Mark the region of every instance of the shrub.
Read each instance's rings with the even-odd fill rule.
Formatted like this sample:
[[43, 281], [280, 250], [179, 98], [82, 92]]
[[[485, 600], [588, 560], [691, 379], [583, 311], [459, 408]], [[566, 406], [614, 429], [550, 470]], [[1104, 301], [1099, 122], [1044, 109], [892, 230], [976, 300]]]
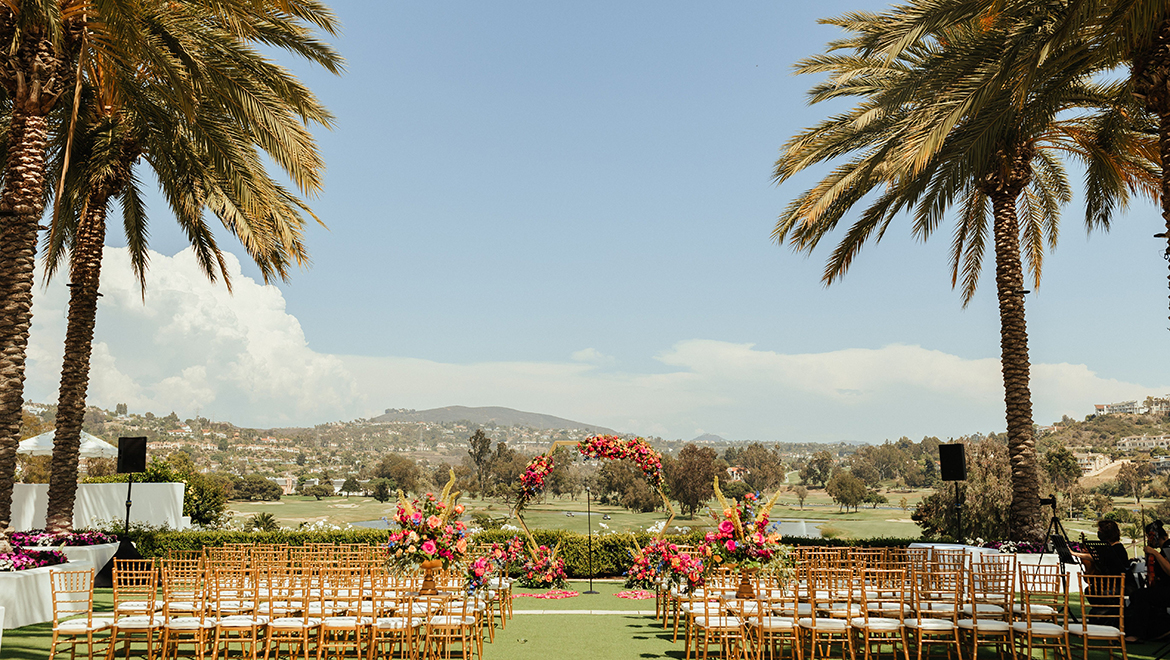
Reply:
[[[128, 537], [136, 543], [138, 551], [145, 557], [165, 557], [169, 550], [197, 550], [204, 546], [213, 547], [236, 543], [303, 545], [307, 543], [362, 543], [385, 544], [390, 531], [365, 528], [318, 531], [282, 530], [269, 532], [219, 531], [178, 531], [132, 528]], [[597, 535], [593, 536], [593, 576], [598, 577], [621, 577], [633, 562], [631, 551], [635, 546], [644, 547], [653, 541], [653, 534], [641, 532], [634, 533]], [[590, 577], [588, 536], [561, 530], [538, 530], [532, 532], [538, 544], [552, 547], [561, 546], [559, 556], [565, 560], [565, 570], [569, 578], [577, 579]], [[920, 539], [883, 538], [859, 540], [790, 537], [781, 539], [786, 544], [825, 547], [890, 547], [905, 546]], [[521, 532], [501, 530], [486, 530], [475, 535], [473, 541], [477, 544], [504, 543]], [[663, 537], [672, 543], [696, 545], [702, 542], [703, 533], [695, 531], [688, 534], [668, 535]]]

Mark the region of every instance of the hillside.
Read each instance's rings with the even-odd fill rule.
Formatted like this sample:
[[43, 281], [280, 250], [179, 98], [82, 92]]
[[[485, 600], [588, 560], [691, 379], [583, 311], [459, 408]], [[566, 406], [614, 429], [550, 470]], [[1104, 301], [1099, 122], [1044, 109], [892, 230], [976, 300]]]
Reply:
[[1165, 415], [1110, 414], [1091, 416], [1082, 421], [1075, 421], [1068, 417], [1054, 424], [1052, 430], [1039, 436], [1041, 448], [1053, 448], [1057, 446], [1076, 447], [1092, 447], [1098, 451], [1108, 453], [1122, 437], [1141, 435], [1161, 435], [1170, 433], [1170, 419]]
[[386, 413], [370, 420], [376, 422], [416, 422], [449, 423], [464, 421], [477, 425], [520, 426], [543, 430], [548, 429], [579, 429], [590, 433], [607, 434], [615, 434], [612, 429], [583, 423], [543, 414], [526, 412], [503, 407], [479, 407], [449, 406], [435, 409], [423, 410], [388, 409]]

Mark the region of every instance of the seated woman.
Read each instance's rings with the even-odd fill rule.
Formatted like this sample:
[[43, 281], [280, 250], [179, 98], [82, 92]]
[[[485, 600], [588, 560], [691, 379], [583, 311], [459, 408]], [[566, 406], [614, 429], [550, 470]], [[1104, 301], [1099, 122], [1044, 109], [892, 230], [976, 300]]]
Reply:
[[1097, 522], [1097, 535], [1099, 540], [1109, 544], [1107, 549], [1102, 553], [1100, 566], [1089, 553], [1072, 552], [1072, 554], [1083, 561], [1086, 573], [1104, 575], [1123, 575], [1128, 571], [1130, 564], [1128, 553], [1121, 541], [1119, 526], [1115, 521], [1102, 519]]
[[1147, 586], [1139, 590], [1131, 596], [1125, 615], [1126, 639], [1132, 641], [1159, 639], [1170, 632], [1170, 615], [1167, 611], [1170, 600], [1170, 538], [1161, 521], [1154, 521], [1145, 526], [1146, 545], [1143, 550], [1146, 556], [1148, 581]]
[[[1084, 573], [1092, 575], [1127, 575], [1130, 567], [1130, 559], [1127, 551], [1121, 541], [1120, 529], [1114, 520], [1098, 520], [1097, 525], [1097, 535], [1099, 540], [1109, 545], [1097, 552], [1098, 560], [1089, 553], [1071, 552], [1077, 557], [1084, 563]], [[1089, 624], [1107, 624], [1109, 617], [1117, 615], [1116, 594], [1086, 593], [1085, 597], [1090, 605]], [[1132, 593], [1132, 589], [1127, 588], [1125, 593]], [[1111, 595], [1115, 598], [1102, 598]]]

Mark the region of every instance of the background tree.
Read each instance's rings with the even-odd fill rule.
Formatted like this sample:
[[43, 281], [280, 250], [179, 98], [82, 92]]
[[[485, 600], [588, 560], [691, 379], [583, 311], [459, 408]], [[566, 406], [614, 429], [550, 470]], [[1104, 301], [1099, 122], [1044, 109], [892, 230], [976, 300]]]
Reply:
[[280, 530], [279, 523], [271, 512], [260, 512], [249, 518], [245, 525], [245, 531], [271, 532]]
[[[951, 254], [951, 282], [962, 289], [964, 305], [972, 299], [980, 277], [987, 243], [994, 245], [996, 293], [999, 304], [1002, 372], [1013, 479], [1011, 537], [1033, 540], [1042, 534], [1030, 391], [1030, 371], [1024, 302], [1025, 282], [1022, 256], [1027, 259], [1033, 287], [1039, 284], [1044, 249], [1055, 245], [1059, 208], [1073, 198], [1060, 157], [1071, 154], [1086, 162], [1086, 222], [1089, 228], [1107, 227], [1114, 210], [1125, 207], [1132, 192], [1152, 192], [1152, 145], [1141, 119], [1115, 85], [1093, 83], [1094, 71], [1068, 65], [1084, 51], [1082, 42], [1063, 43], [1045, 59], [1015, 58], [1021, 45], [1053, 28], [1044, 14], [1019, 18], [1008, 11], [898, 38], [889, 36], [903, 16], [921, 9], [913, 1], [882, 15], [859, 14], [823, 21], [845, 29], [850, 35], [831, 44], [829, 53], [805, 60], [797, 68], [804, 73], [829, 73], [829, 79], [812, 90], [812, 102], [858, 97], [857, 105], [793, 137], [776, 166], [776, 181], [783, 182], [814, 164], [849, 159], [789, 205], [772, 234], [798, 251], [811, 252], [855, 204], [869, 204], [846, 231], [827, 263], [823, 278], [829, 284], [842, 277], [863, 245], [882, 236], [894, 218], [906, 211], [913, 216], [913, 232], [920, 240], [931, 236], [952, 204], [959, 207]], [[910, 43], [892, 57], [883, 48], [892, 42]]]
[[421, 475], [421, 471], [413, 460], [394, 454], [387, 454], [374, 469], [374, 476], [383, 478], [393, 481], [398, 487], [406, 493], [412, 493], [417, 492]]
[[1137, 463], [1132, 461], [1124, 464], [1120, 467], [1116, 480], [1124, 487], [1126, 495], [1134, 497], [1137, 504], [1141, 504], [1141, 499], [1152, 472], [1151, 466], [1146, 462]]
[[388, 502], [393, 496], [396, 485], [393, 481], [383, 478], [374, 478], [366, 485], [371, 488], [370, 493], [375, 500], [381, 503]]
[[479, 487], [479, 491], [481, 499], [488, 493], [491, 480], [491, 466], [493, 457], [492, 440], [481, 429], [477, 429], [468, 439], [469, 447], [468, 452], [469, 458], [474, 468]]
[[856, 510], [866, 497], [867, 491], [864, 483], [850, 472], [846, 470], [841, 470], [831, 478], [826, 486], [826, 493], [842, 508], [852, 508]]
[[832, 474], [832, 469], [835, 463], [833, 456], [827, 450], [822, 450], [815, 453], [809, 460], [802, 469], [800, 474], [802, 483], [812, 485], [817, 485], [824, 487]]
[[1012, 478], [1006, 443], [996, 436], [989, 436], [967, 444], [966, 454], [968, 461], [967, 481], [960, 486], [960, 482], [941, 482], [936, 485], [934, 492], [919, 502], [911, 516], [927, 538], [952, 538], [956, 531], [955, 518], [956, 490], [962, 488], [962, 539], [978, 537], [988, 540], [1008, 539]]
[[346, 492], [347, 499], [352, 493], [361, 492], [362, 488], [357, 479], [351, 475], [345, 479], [341, 489]]
[[629, 461], [621, 460], [619, 461], [606, 461], [598, 472], [598, 498], [602, 503], [621, 506], [630, 510], [644, 513], [654, 511], [661, 503], [661, 499], [655, 490], [650, 487], [640, 469]]
[[803, 510], [803, 504], [808, 495], [808, 489], [803, 485], [797, 485], [793, 490], [794, 493], [798, 500], [799, 504], [801, 510]]
[[331, 497], [335, 494], [332, 486], [321, 484], [306, 487], [301, 490], [301, 494], [305, 496], [312, 496], [318, 501], [325, 497]]
[[679, 453], [676, 460], [671, 462], [671, 469], [664, 475], [672, 498], [679, 503], [681, 513], [688, 515], [693, 519], [695, 512], [714, 496], [713, 484], [716, 473], [715, 467], [716, 451], [709, 447], [701, 447], [689, 442]]
[[778, 489], [786, 480], [784, 463], [776, 447], [769, 448], [759, 442], [754, 442], [742, 448], [736, 457], [736, 462], [727, 461], [733, 465], [743, 467], [747, 472], [744, 476], [744, 480], [752, 490], [772, 492]]
[[1082, 475], [1082, 470], [1072, 452], [1066, 447], [1062, 445], [1055, 449], [1049, 451], [1045, 454], [1043, 464], [1049, 478], [1054, 486], [1061, 492], [1068, 493]]

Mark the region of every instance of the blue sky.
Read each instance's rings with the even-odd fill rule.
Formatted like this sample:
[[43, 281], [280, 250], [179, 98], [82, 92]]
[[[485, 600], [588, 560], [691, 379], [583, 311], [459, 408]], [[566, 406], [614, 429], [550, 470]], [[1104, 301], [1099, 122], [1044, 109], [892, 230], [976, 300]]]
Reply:
[[[827, 252], [800, 256], [769, 241], [776, 216], [813, 178], [772, 186], [771, 169], [784, 141], [834, 108], [806, 106], [804, 93], [815, 80], [790, 74], [795, 60], [818, 52], [838, 33], [815, 19], [852, 10], [884, 8], [880, 1], [723, 3], [356, 2], [332, 2], [345, 28], [336, 45], [349, 63], [340, 79], [289, 61], [336, 115], [336, 129], [317, 133], [328, 167], [325, 192], [311, 204], [330, 227], [309, 232], [314, 265], [285, 284], [230, 297], [185, 270], [184, 243], [159, 200], [153, 206], [154, 268], [146, 305], [121, 296], [120, 236], [111, 234], [99, 321], [92, 403], [203, 415], [249, 425], [308, 424], [373, 414], [391, 406], [499, 405], [554, 414], [631, 432], [686, 438], [710, 431], [733, 439], [882, 441], [886, 437], [959, 434], [1003, 429], [1002, 392], [997, 392], [998, 322], [991, 271], [965, 311], [948, 281], [946, 229], [924, 244], [913, 239], [904, 223], [864, 251], [845, 280], [827, 289], [818, 280]], [[1148, 201], [1137, 204], [1109, 233], [1086, 237], [1077, 201], [1066, 210], [1060, 247], [1047, 261], [1043, 286], [1027, 300], [1039, 424], [1089, 413], [1092, 403], [1169, 393], [1165, 262], [1155, 239], [1159, 217]], [[27, 399], [54, 399], [65, 290], [53, 286], [38, 293]]]

